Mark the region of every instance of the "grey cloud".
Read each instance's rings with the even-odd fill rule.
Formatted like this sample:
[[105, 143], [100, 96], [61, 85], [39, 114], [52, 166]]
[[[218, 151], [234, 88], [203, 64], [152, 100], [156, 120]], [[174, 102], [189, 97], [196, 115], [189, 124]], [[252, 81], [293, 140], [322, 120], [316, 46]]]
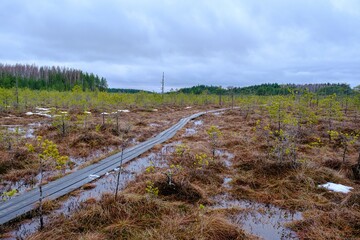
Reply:
[[202, 84], [242, 86], [267, 82], [300, 82], [313, 81], [347, 82], [354, 86], [359, 83], [360, 32], [360, 4], [354, 0], [298, 0], [290, 1], [286, 0], [256, 1], [252, 0], [196, 1], [148, 1], [144, 0], [134, 1], [117, 0], [91, 1], [40, 1], [2, 0], [0, 4], [0, 8], [5, 10], [0, 13], [0, 62], [27, 62], [39, 64], [56, 64], [76, 67], [105, 76], [112, 87], [142, 88], [159, 91], [162, 71], [166, 73], [167, 89]]

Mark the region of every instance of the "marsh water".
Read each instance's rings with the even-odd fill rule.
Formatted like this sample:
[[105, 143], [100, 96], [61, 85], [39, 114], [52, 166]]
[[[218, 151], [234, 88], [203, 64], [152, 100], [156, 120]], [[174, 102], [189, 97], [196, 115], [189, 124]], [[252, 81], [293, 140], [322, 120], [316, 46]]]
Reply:
[[[301, 212], [294, 212], [280, 208], [270, 204], [265, 204], [247, 200], [241, 200], [233, 198], [230, 194], [225, 193], [214, 197], [213, 196], [214, 205], [210, 207], [215, 210], [218, 209], [229, 209], [234, 210], [228, 216], [229, 221], [237, 225], [242, 229], [251, 234], [267, 240], [290, 239], [298, 239], [297, 234], [285, 226], [286, 224], [297, 220], [301, 220], [302, 216]], [[231, 169], [234, 155], [224, 150], [217, 150], [216, 153], [223, 161], [227, 167]], [[225, 176], [223, 180], [223, 187], [228, 190], [232, 188], [231, 184], [232, 180], [231, 176]]]

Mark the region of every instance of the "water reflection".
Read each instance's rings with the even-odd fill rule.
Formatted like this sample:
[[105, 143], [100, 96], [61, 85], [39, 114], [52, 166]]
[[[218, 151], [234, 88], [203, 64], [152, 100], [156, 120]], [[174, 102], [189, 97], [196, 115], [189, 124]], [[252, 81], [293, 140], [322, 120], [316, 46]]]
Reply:
[[301, 213], [282, 209], [272, 205], [259, 203], [243, 200], [232, 199], [228, 194], [216, 196], [213, 200], [217, 203], [211, 208], [218, 209], [238, 209], [237, 213], [232, 213], [229, 217], [230, 221], [238, 225], [247, 232], [265, 239], [298, 239], [296, 233], [285, 227], [286, 224], [295, 220], [299, 220], [302, 218]]

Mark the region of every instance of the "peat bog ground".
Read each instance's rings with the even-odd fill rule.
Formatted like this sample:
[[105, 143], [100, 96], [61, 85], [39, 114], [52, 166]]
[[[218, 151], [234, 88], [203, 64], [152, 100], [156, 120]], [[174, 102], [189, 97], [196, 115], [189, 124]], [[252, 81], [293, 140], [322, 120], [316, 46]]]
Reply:
[[[303, 118], [295, 124], [291, 121], [291, 110], [286, 110], [283, 118], [272, 117], [268, 108], [259, 105], [214, 113], [208, 113], [189, 123], [165, 144], [155, 146], [152, 150], [122, 168], [122, 190], [115, 199], [114, 192], [115, 171], [61, 199], [47, 204], [48, 215], [44, 230], [27, 232], [26, 223], [33, 229], [37, 228], [37, 218], [19, 221], [2, 227], [3, 238], [58, 239], [260, 239], [355, 239], [360, 237], [360, 184], [355, 170], [359, 155], [359, 141], [349, 142], [345, 148], [343, 136], [352, 136], [359, 133], [360, 123], [354, 120], [358, 113], [349, 113], [340, 119], [320, 117], [315, 121]], [[81, 113], [68, 113], [66, 120], [66, 133], [62, 133], [62, 124], [56, 125], [48, 117], [22, 114], [9, 121], [9, 116], [1, 116], [1, 125], [20, 125], [23, 129], [36, 123], [29, 138], [28, 130], [21, 131], [23, 136], [11, 141], [11, 150], [5, 143], [0, 152], [8, 162], [1, 163], [3, 191], [9, 191], [26, 178], [29, 187], [36, 186], [37, 163], [36, 155], [28, 153], [24, 142], [36, 141], [36, 136], [40, 135], [56, 143], [61, 154], [71, 156], [65, 171], [74, 171], [79, 167], [120, 148], [122, 141], [127, 140], [128, 147], [155, 135], [177, 122], [180, 118], [202, 110], [195, 108], [166, 108], [154, 110], [132, 109], [127, 113], [121, 113], [118, 125], [116, 115], [93, 113], [88, 119], [75, 117]], [[331, 191], [319, 186], [329, 182], [352, 187], [349, 193]], [[49, 170], [48, 181], [62, 174], [60, 170]]]

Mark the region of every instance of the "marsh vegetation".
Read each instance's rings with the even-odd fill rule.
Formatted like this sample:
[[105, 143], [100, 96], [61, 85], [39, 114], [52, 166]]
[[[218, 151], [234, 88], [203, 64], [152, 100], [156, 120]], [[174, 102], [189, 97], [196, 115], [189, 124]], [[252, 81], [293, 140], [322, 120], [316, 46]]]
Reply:
[[[234, 108], [201, 116], [198, 120], [190, 122], [169, 141], [170, 147], [166, 152], [163, 145], [156, 146], [142, 158], [154, 154], [161, 164], [156, 164], [157, 160], [148, 158], [148, 162], [125, 184], [114, 199], [114, 179], [111, 187], [85, 198], [79, 197], [79, 204], [67, 214], [56, 213], [49, 217], [43, 229], [26, 237], [30, 239], [251, 239], [269, 236], [269, 231], [250, 231], [248, 226], [254, 226], [249, 219], [250, 213], [257, 216], [254, 221], [264, 220], [271, 214], [279, 229], [281, 238], [320, 239], [348, 239], [360, 237], [359, 227], [360, 211], [360, 142], [360, 94], [347, 96], [327, 95], [323, 96], [307, 92], [278, 96], [222, 96], [220, 103], [219, 96], [210, 94], [202, 95], [179, 93], [170, 94], [163, 97], [153, 93], [119, 94], [75, 91], [71, 92], [27, 92], [20, 90], [20, 103], [24, 103], [25, 96], [33, 94], [31, 102], [9, 107], [2, 104], [0, 121], [2, 126], [0, 152], [3, 157], [0, 164], [2, 191], [4, 201], [27, 189], [19, 187], [26, 183], [27, 188], [37, 187], [39, 178], [39, 157], [24, 144], [36, 145], [37, 137], [41, 136], [56, 145], [60, 156], [66, 155], [70, 158], [59, 166], [57, 162], [45, 169], [44, 181], [50, 181], [85, 164], [89, 164], [114, 151], [120, 151], [124, 146], [128, 147], [154, 136], [177, 122], [180, 118], [196, 112], [223, 107], [231, 107], [234, 101]], [[353, 188], [349, 193], [331, 191], [319, 186], [328, 182], [342, 184]], [[115, 178], [114, 173], [94, 181], [93, 185], [75, 193], [74, 196], [82, 196], [86, 190], [96, 189], [97, 182], [107, 178]], [[16, 125], [21, 129], [33, 126], [32, 137], [25, 136], [27, 131], [17, 130], [10, 133], [9, 125]], [[2, 226], [3, 232], [9, 232], [22, 222]], [[29, 114], [39, 112], [39, 107], [49, 115]], [[126, 166], [118, 170], [126, 176]]]

